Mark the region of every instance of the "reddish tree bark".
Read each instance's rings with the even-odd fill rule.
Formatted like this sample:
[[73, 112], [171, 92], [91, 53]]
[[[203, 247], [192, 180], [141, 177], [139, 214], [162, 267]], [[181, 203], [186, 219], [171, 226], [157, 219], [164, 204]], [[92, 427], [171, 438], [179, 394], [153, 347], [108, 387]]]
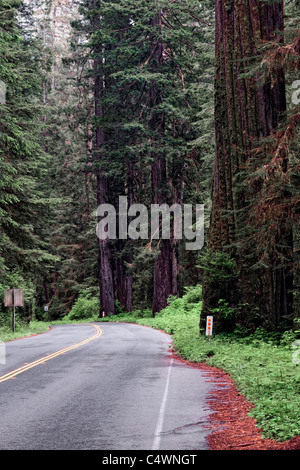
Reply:
[[[178, 284], [177, 280], [178, 272], [178, 260], [175, 240], [173, 244], [172, 239], [161, 239], [159, 242], [159, 253], [154, 266], [154, 278], [153, 303], [152, 307], [154, 315], [166, 307], [169, 296], [178, 294]], [[153, 160], [152, 169], [152, 203], [160, 205], [168, 202], [167, 197], [167, 180], [166, 157], [160, 148], [154, 148], [160, 145], [161, 139], [156, 142], [155, 137], [152, 139], [153, 147], [152, 156]], [[161, 91], [154, 80], [150, 83], [149, 98], [149, 106], [152, 114], [149, 123], [151, 132], [159, 136], [163, 135], [164, 129], [164, 114], [158, 110], [159, 106], [162, 102]], [[163, 61], [163, 45], [159, 35], [161, 28], [161, 14], [157, 13], [151, 23], [153, 30], [151, 41], [152, 67], [156, 71], [161, 68]]]
[[[105, 316], [115, 314], [114, 288], [112, 262], [112, 258], [110, 246], [110, 240], [108, 236], [105, 240], [99, 238], [99, 277], [100, 299], [100, 304], [101, 312], [105, 314]], [[95, 151], [96, 155], [95, 160], [97, 166], [97, 161], [98, 159], [97, 174], [97, 202], [98, 206], [109, 202], [108, 197], [108, 182], [105, 173], [105, 166], [102, 161], [101, 155], [105, 141], [105, 134], [102, 126], [101, 125], [96, 128], [95, 143]], [[101, 101], [104, 91], [104, 80], [102, 66], [102, 56], [100, 51], [98, 51], [98, 57], [94, 60], [95, 90], [95, 116], [102, 119], [104, 115], [104, 109]]]
[[[259, 242], [251, 230], [258, 222], [250, 211], [259, 195], [264, 182], [258, 178], [252, 180], [247, 171], [255, 172], [262, 165], [257, 148], [261, 139], [270, 136], [276, 129], [286, 109], [284, 72], [278, 67], [272, 77], [263, 75], [256, 70], [253, 74], [252, 66], [258, 67], [261, 57], [261, 46], [270, 41], [281, 42], [283, 27], [283, 2], [269, 4], [255, 0], [216, 0], [216, 33], [215, 37], [216, 53], [215, 76], [215, 121], [216, 149], [212, 191], [212, 205], [209, 242], [211, 251], [227, 251], [236, 261], [239, 272], [239, 279], [225, 292], [221, 285], [217, 288], [207, 279], [204, 286], [204, 312], [208, 313], [216, 304], [219, 298], [225, 298], [230, 304], [249, 303], [248, 312], [258, 307], [262, 316], [277, 325], [282, 316], [288, 314], [291, 303], [290, 289], [292, 285], [290, 247], [292, 242], [291, 233], [283, 226], [273, 241], [276, 246], [285, 246], [280, 254], [269, 246], [269, 266], [253, 272], [252, 267], [263, 260], [264, 253], [260, 252]], [[286, 256], [287, 266], [280, 267], [280, 258]], [[284, 164], [281, 169], [285, 171]]]

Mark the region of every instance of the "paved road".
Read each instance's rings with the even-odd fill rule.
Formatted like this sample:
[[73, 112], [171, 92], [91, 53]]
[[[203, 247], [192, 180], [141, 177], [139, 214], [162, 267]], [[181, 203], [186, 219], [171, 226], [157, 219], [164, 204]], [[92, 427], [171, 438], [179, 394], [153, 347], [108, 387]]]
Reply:
[[161, 332], [137, 325], [117, 323], [89, 324], [56, 326], [45, 334], [12, 342], [6, 344], [6, 364], [0, 364], [0, 450], [200, 450], [207, 449], [207, 432], [200, 424], [210, 412], [206, 400], [213, 386], [201, 371], [187, 366], [171, 358], [169, 352], [171, 337]]

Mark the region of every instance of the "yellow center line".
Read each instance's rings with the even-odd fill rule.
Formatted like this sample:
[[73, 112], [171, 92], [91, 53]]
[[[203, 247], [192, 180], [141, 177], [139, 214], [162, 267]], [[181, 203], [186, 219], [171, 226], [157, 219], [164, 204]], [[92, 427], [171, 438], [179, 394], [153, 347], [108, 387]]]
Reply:
[[96, 330], [96, 334], [93, 336], [81, 342], [65, 348], [41, 358], [31, 363], [29, 363], [7, 374], [0, 377], [0, 383], [10, 379], [14, 379], [18, 375], [32, 368], [38, 366], [36, 365], [44, 364], [48, 361], [56, 357], [64, 354], [69, 351], [73, 350], [82, 346], [94, 340], [102, 335], [102, 330], [96, 325], [92, 325]]

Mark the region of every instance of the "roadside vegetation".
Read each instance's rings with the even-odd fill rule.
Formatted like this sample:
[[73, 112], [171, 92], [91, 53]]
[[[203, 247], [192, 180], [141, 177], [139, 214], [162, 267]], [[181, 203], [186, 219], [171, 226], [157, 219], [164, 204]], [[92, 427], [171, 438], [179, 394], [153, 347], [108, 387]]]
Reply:
[[81, 295], [68, 316], [61, 320], [53, 322], [35, 320], [27, 324], [16, 323], [16, 330], [14, 334], [10, 331], [6, 316], [6, 326], [2, 315], [2, 325], [0, 329], [0, 341], [6, 341], [47, 331], [51, 325], [96, 321], [129, 322], [162, 330], [172, 336], [174, 348], [184, 359], [194, 362], [204, 362], [208, 365], [216, 367], [230, 374], [241, 394], [255, 406], [250, 414], [256, 419], [258, 426], [262, 428], [264, 437], [282, 441], [300, 435], [299, 413], [300, 405], [300, 364], [298, 352], [299, 331], [268, 332], [258, 328], [252, 335], [240, 328], [229, 334], [224, 333], [207, 337], [199, 328], [199, 318], [202, 300], [201, 286], [186, 289], [186, 294], [181, 298], [171, 298], [168, 307], [153, 318], [151, 310], [136, 310], [130, 313], [119, 311], [118, 315], [107, 317], [99, 320], [98, 300], [88, 295]]

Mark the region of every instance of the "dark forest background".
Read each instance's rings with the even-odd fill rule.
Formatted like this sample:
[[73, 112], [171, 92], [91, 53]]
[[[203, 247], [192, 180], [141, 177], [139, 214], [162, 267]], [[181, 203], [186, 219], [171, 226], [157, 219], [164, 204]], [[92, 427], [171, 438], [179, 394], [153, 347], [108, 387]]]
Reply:
[[[258, 327], [285, 330], [293, 328], [299, 315], [299, 105], [300, 101], [299, 64], [300, 40], [297, 24], [298, 1], [273, 2], [220, 0], [199, 2], [194, 0], [44, 1], [24, 2], [17, 0], [0, 1], [0, 78], [5, 99], [0, 108], [0, 303], [4, 318], [3, 293], [6, 288], [24, 288], [25, 306], [20, 313], [23, 319], [54, 320], [65, 317], [80, 298], [98, 300], [99, 314], [114, 315], [126, 311], [151, 309], [154, 316], [167, 306], [170, 298], [182, 296], [188, 287], [202, 285], [204, 313], [215, 312], [215, 329], [228, 332], [238, 323], [252, 332]], [[185, 251], [185, 240], [99, 240], [96, 235], [97, 207], [104, 203], [118, 205], [118, 198], [125, 195], [131, 204], [205, 204], [205, 245], [201, 251]]]

